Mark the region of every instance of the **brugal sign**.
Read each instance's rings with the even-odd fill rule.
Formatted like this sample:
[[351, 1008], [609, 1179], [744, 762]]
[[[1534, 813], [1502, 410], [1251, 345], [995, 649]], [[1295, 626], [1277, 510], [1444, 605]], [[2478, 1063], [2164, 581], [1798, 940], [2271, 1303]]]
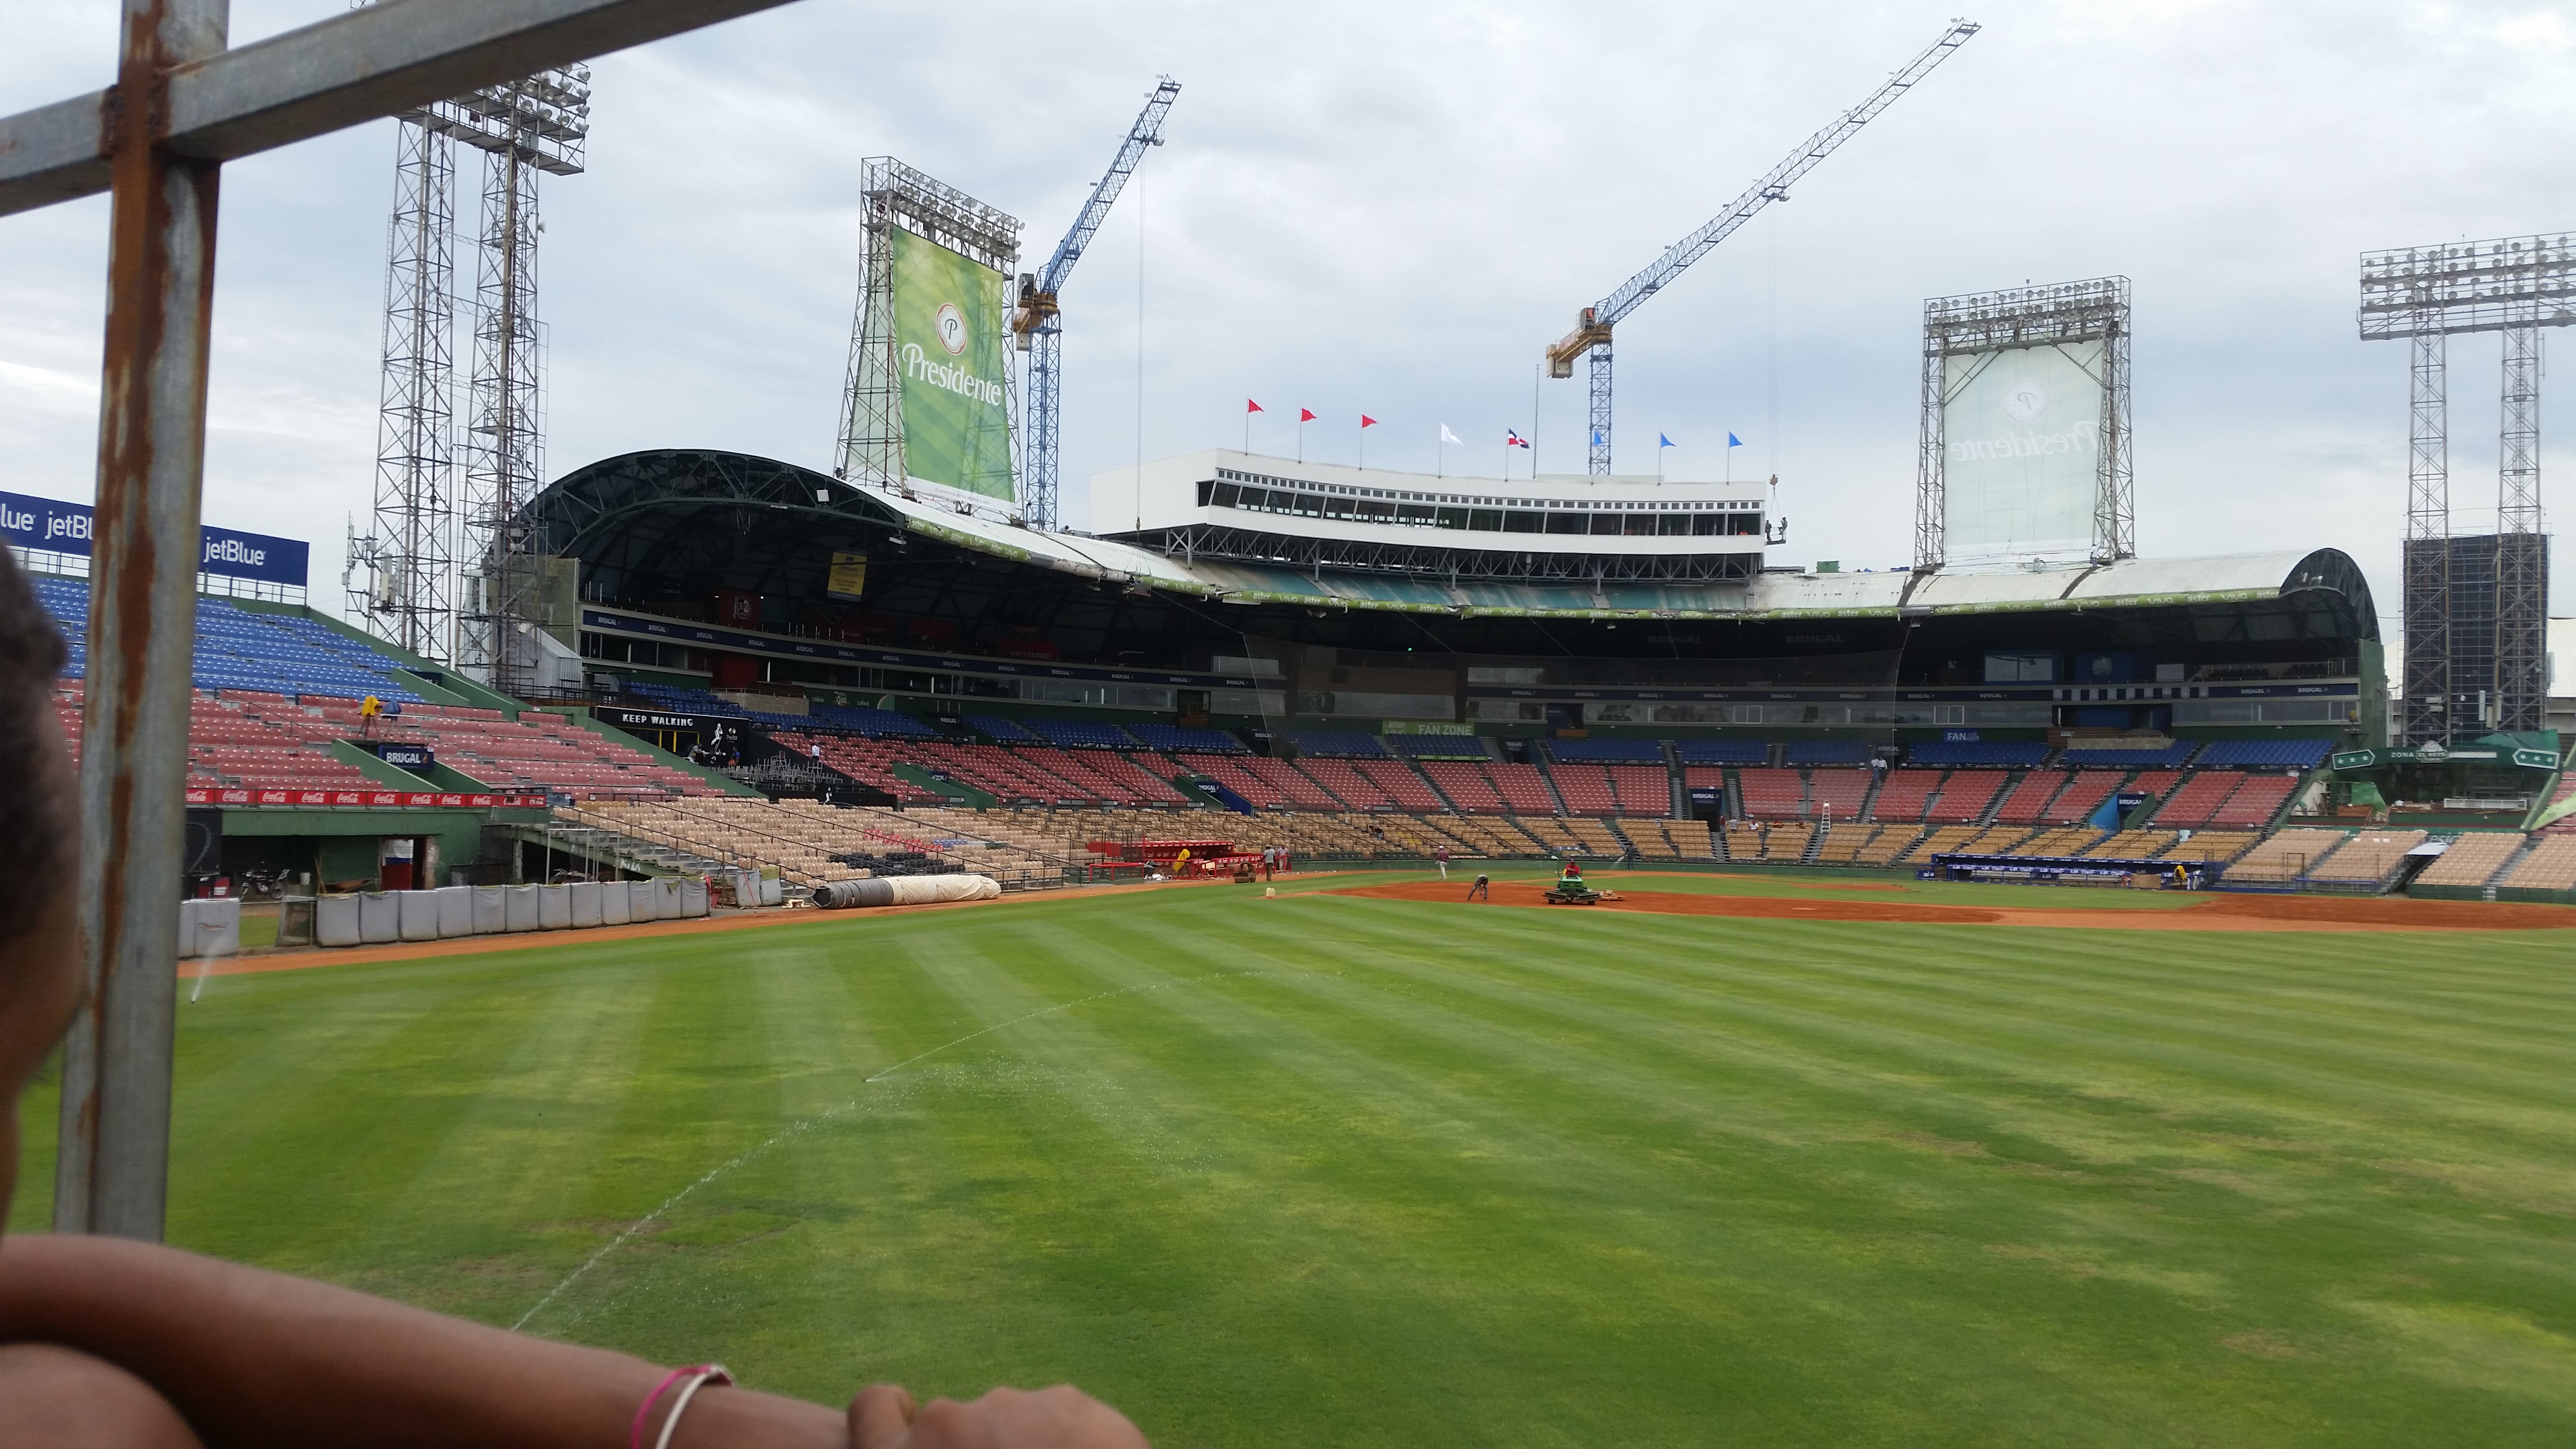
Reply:
[[[309, 545], [304, 542], [201, 525], [200, 573], [301, 587], [307, 584]], [[17, 548], [86, 557], [92, 555], [92, 507], [86, 505], [0, 492], [0, 536]]]

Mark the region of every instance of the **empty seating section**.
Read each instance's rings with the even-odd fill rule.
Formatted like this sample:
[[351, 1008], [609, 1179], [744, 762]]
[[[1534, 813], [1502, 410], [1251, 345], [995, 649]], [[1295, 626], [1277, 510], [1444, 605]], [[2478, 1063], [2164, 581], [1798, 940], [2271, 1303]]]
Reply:
[[2133, 792], [2143, 794], [2158, 802], [2169, 797], [2183, 776], [2179, 770], [2162, 770], [2142, 772], [2124, 788], [2124, 792]]
[[[714, 796], [726, 793], [699, 775], [659, 763], [639, 749], [610, 739], [559, 714], [525, 709], [514, 723], [494, 710], [414, 704], [378, 727], [379, 737], [430, 743], [439, 762], [495, 788], [533, 791], [546, 790], [583, 796]], [[350, 710], [350, 733], [356, 733], [355, 709]]]
[[1759, 859], [1761, 850], [1763, 826], [1760, 822], [1741, 818], [1728, 820], [1722, 833], [1717, 836], [1722, 858], [1737, 861], [1750, 861]]
[[2576, 833], [2541, 836], [2537, 845], [2519, 860], [2498, 884], [2508, 888], [2561, 891], [2576, 890]]
[[2171, 827], [2194, 827], [2206, 824], [2217, 810], [2246, 778], [2242, 773], [2223, 770], [2204, 770], [2197, 773], [2173, 791], [2152, 817], [2157, 825]]
[[1911, 746], [1906, 753], [1909, 763], [1922, 766], [2028, 768], [2037, 767], [2045, 761], [2050, 748], [2043, 743], [1961, 741], [1957, 742], [1925, 742]]
[[817, 704], [810, 705], [810, 718], [818, 722], [876, 737], [924, 737], [936, 735], [937, 731], [911, 716], [872, 707]]
[[693, 714], [744, 717], [747, 713], [741, 705], [699, 688], [668, 685], [649, 681], [631, 680], [624, 685], [624, 693], [647, 702], [652, 707]]
[[2414, 885], [2480, 887], [2489, 883], [2523, 848], [2524, 836], [2502, 832], [2474, 832], [2462, 834], [2451, 842], [2446, 852], [2415, 878]]
[[1007, 718], [985, 715], [965, 715], [962, 722], [992, 740], [1007, 744], [1030, 743], [1043, 743], [1042, 738], [1015, 721]]
[[1996, 769], [1962, 769], [1952, 771], [1943, 783], [1937, 796], [1927, 809], [1924, 818], [1933, 823], [1967, 822], [1982, 819], [2002, 790], [2009, 777], [2007, 771]]
[[1285, 760], [1256, 757], [1240, 762], [1245, 772], [1254, 775], [1287, 798], [1291, 805], [1300, 810], [1337, 810], [1342, 804], [1313, 779]]
[[1397, 756], [1417, 760], [1441, 758], [1482, 760], [1491, 757], [1482, 738], [1471, 735], [1389, 735], [1382, 742]]
[[2044, 823], [2070, 825], [2088, 820], [2123, 783], [2127, 772], [2110, 770], [2075, 771], [2070, 782], [2050, 803], [2042, 816]]
[[1776, 767], [1748, 767], [1736, 771], [1741, 793], [1741, 813], [1746, 817], [1756, 819], [1796, 819], [1805, 815], [1805, 778], [1799, 769]]
[[1935, 829], [1924, 835], [1896, 859], [1903, 864], [1929, 864], [1934, 855], [1960, 852], [1979, 832], [1979, 828], [1971, 825], [1948, 825]]
[[2222, 864], [2233, 860], [2257, 843], [2261, 837], [2257, 833], [2202, 829], [2193, 831], [2190, 836], [2168, 849], [2162, 858], [2173, 860], [2197, 860]]
[[1623, 813], [1633, 816], [1667, 816], [1671, 814], [1671, 790], [1670, 777], [1665, 767], [1659, 763], [1651, 766], [1631, 765], [1615, 765], [1607, 767], [1612, 787]]
[[2357, 834], [2318, 864], [2312, 865], [2304, 879], [2348, 884], [2377, 883], [2392, 873], [2407, 853], [2424, 842], [2428, 834], [2420, 830], [2403, 831], [2376, 831]]
[[1855, 741], [1797, 741], [1785, 746], [1784, 763], [1791, 765], [1832, 765], [1867, 764], [1873, 755], [1869, 744]]
[[871, 870], [834, 858], [850, 856], [922, 858], [956, 870], [989, 876], [1006, 889], [1050, 888], [1064, 883], [1063, 861], [1042, 852], [1034, 836], [1021, 843], [997, 838], [979, 815], [940, 810], [896, 812], [836, 808], [809, 801], [768, 801], [730, 797], [676, 802], [601, 802], [555, 812], [566, 823], [604, 829], [732, 864], [778, 866], [781, 879], [803, 886], [868, 876]]
[[1707, 860], [1714, 858], [1714, 849], [1707, 823], [1695, 820], [1657, 819], [1622, 819], [1616, 824], [1642, 857], [1658, 859]]
[[1796, 862], [1803, 860], [1815, 834], [1815, 826], [1802, 822], [1781, 822], [1768, 825], [1764, 831], [1762, 851], [1758, 858], [1765, 861]]
[[2120, 831], [2106, 836], [2082, 853], [2087, 858], [2114, 859], [2154, 859], [2179, 840], [2177, 832], [2166, 830], [2137, 829]]
[[1548, 767], [1548, 773], [1568, 811], [1577, 815], [1605, 815], [1618, 813], [1618, 801], [1613, 792], [1607, 767], [1596, 764], [1561, 762]]
[[1278, 786], [1247, 768], [1242, 760], [1224, 755], [1183, 753], [1174, 757], [1183, 768], [1209, 777], [1232, 790], [1256, 808], [1285, 808], [1294, 804]]
[[1938, 769], [1899, 768], [1888, 771], [1879, 789], [1872, 813], [1877, 820], [1893, 822], [1911, 822], [1924, 820], [1931, 794], [1940, 784], [1944, 772]]
[[1220, 730], [1150, 723], [1128, 725], [1128, 732], [1153, 749], [1165, 751], [1187, 750], [1205, 753], [1248, 753], [1246, 747], [1232, 735]]
[[1378, 737], [1356, 732], [1300, 730], [1287, 732], [1289, 738], [1300, 753], [1312, 756], [1363, 757], [1380, 757], [1389, 754]]
[[1115, 724], [1086, 720], [1035, 719], [1023, 722], [1028, 728], [1053, 745], [1117, 750], [1135, 747], [1138, 742]]
[[1461, 812], [1498, 814], [1506, 812], [1506, 803], [1481, 765], [1475, 762], [1450, 760], [1431, 760], [1420, 763], [1423, 771], [1453, 808]]
[[2209, 823], [2215, 826], [2267, 827], [2300, 784], [2298, 777], [2286, 775], [2248, 776], [2218, 809], [2212, 813]]
[[1310, 757], [1296, 762], [1300, 769], [1347, 806], [1362, 810], [1393, 808], [1394, 803], [1383, 790], [1360, 774], [1347, 759]]
[[1842, 767], [1820, 767], [1809, 772], [1808, 800], [1814, 817], [1827, 822], [1856, 820], [1862, 815], [1873, 780], [1873, 771], [1864, 768]]
[[[2576, 797], [2576, 772], [2563, 774], [2547, 808], [2556, 808], [2563, 805], [2572, 797]], [[2558, 817], [2542, 827], [2542, 834], [2563, 834], [2576, 833], [2576, 813], [2569, 813]]]
[[2061, 790], [2075, 779], [2073, 772], [2033, 771], [2014, 784], [1996, 813], [1998, 822], [2036, 824], [2048, 818], [2048, 806]]
[[2102, 838], [2103, 833], [2089, 828], [2046, 829], [2015, 847], [2015, 854], [2034, 857], [2063, 858], [2076, 856]]
[[1487, 767], [1490, 778], [1513, 814], [1525, 816], [1553, 815], [1560, 808], [1540, 768], [1534, 765], [1497, 762]]
[[[197, 601], [191, 683], [198, 689], [253, 691], [285, 696], [317, 695], [355, 699], [371, 694], [388, 702], [409, 703], [422, 698], [411, 686], [418, 682], [393, 659], [311, 618], [242, 608], [226, 598], [200, 596]], [[70, 650], [64, 676], [85, 678], [89, 585], [83, 580], [39, 576], [30, 579], [39, 600], [60, 629]]]
[[1761, 765], [1769, 762], [1770, 746], [1766, 743], [1747, 741], [1719, 741], [1696, 740], [1678, 742], [1675, 746], [1676, 755], [1686, 765]]
[[[382, 788], [360, 767], [336, 757], [328, 742], [344, 732], [274, 694], [252, 700], [218, 699], [195, 693], [190, 700], [189, 749], [189, 784], [193, 787], [332, 789]], [[78, 740], [77, 709], [69, 711], [69, 738]]]
[[1881, 836], [1892, 830], [1901, 830], [1905, 828], [1856, 822], [1832, 824], [1816, 847], [1813, 859], [1818, 864], [1854, 865], [1864, 863], [1861, 858], [1863, 851]]
[[1662, 764], [1664, 760], [1663, 748], [1657, 741], [1628, 739], [1553, 740], [1546, 748], [1553, 760], [1570, 762]]
[[2331, 747], [2329, 742], [2321, 740], [2262, 740], [2258, 741], [2220, 741], [2204, 746], [2196, 761], [2203, 767], [2225, 766], [2230, 767], [2313, 769], [2324, 763]]
[[2293, 829], [2279, 832], [2249, 850], [2229, 867], [2225, 875], [2229, 881], [2288, 884], [2308, 874], [2311, 868], [2341, 846], [2347, 838], [2345, 832], [2328, 829]]
[[833, 735], [806, 735], [782, 731], [772, 737], [783, 746], [809, 752], [819, 744], [821, 761], [826, 767], [866, 786], [887, 792], [905, 804], [934, 804], [946, 798], [894, 773], [891, 767], [895, 760], [894, 747], [879, 741]]
[[2059, 757], [2059, 764], [2084, 769], [2112, 768], [2123, 769], [2178, 769], [2190, 759], [2197, 746], [2191, 742], [2175, 741], [2149, 746], [2137, 746], [2114, 741], [2074, 739], [2067, 741]]
[[1402, 810], [1415, 813], [1436, 813], [1443, 809], [1443, 803], [1428, 784], [1410, 765], [1398, 760], [1362, 760], [1353, 762], [1352, 768], [1373, 783]]
[[1721, 765], [1684, 765], [1682, 772], [1685, 788], [1693, 790], [1714, 790], [1725, 791], [1728, 787], [1727, 772]]

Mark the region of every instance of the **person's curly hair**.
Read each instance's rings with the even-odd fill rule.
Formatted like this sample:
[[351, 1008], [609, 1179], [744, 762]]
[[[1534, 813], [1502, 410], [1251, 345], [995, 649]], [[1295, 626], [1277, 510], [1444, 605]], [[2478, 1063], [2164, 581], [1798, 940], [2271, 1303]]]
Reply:
[[42, 905], [61, 889], [76, 856], [77, 812], [63, 741], [52, 716], [54, 689], [67, 657], [66, 644], [10, 551], [0, 546], [0, 823], [0, 941], [14, 938], [32, 926]]

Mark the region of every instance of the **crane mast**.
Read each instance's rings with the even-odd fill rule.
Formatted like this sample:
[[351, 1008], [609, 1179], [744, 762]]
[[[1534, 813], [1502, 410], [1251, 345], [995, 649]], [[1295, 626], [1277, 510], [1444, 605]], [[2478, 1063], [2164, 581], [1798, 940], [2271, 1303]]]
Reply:
[[1033, 526], [1052, 527], [1057, 523], [1059, 416], [1061, 389], [1059, 291], [1104, 221], [1147, 148], [1163, 144], [1162, 127], [1181, 87], [1167, 75], [1160, 80], [1111, 163], [1041, 272], [1019, 275], [1017, 303], [1009, 324], [1020, 350], [1029, 354], [1023, 501], [1024, 515]]
[[1615, 325], [1775, 200], [1786, 200], [1788, 187], [1872, 120], [1981, 29], [1975, 22], [1955, 20], [1943, 34], [1867, 98], [1810, 137], [1752, 185], [1716, 217], [1672, 245], [1652, 263], [1593, 305], [1580, 310], [1576, 329], [1547, 349], [1548, 374], [1555, 378], [1570, 378], [1577, 358], [1589, 355], [1590, 383], [1589, 473], [1608, 474], [1611, 470], [1612, 385], [1612, 336]]

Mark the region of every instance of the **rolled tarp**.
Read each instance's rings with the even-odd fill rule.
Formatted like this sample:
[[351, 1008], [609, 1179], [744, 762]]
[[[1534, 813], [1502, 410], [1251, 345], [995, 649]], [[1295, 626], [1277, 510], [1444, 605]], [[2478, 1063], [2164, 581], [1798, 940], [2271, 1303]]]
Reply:
[[895, 905], [909, 905], [997, 899], [1001, 894], [998, 884], [986, 876], [966, 874], [872, 878], [828, 883], [813, 888], [812, 900], [819, 909], [842, 909]]

